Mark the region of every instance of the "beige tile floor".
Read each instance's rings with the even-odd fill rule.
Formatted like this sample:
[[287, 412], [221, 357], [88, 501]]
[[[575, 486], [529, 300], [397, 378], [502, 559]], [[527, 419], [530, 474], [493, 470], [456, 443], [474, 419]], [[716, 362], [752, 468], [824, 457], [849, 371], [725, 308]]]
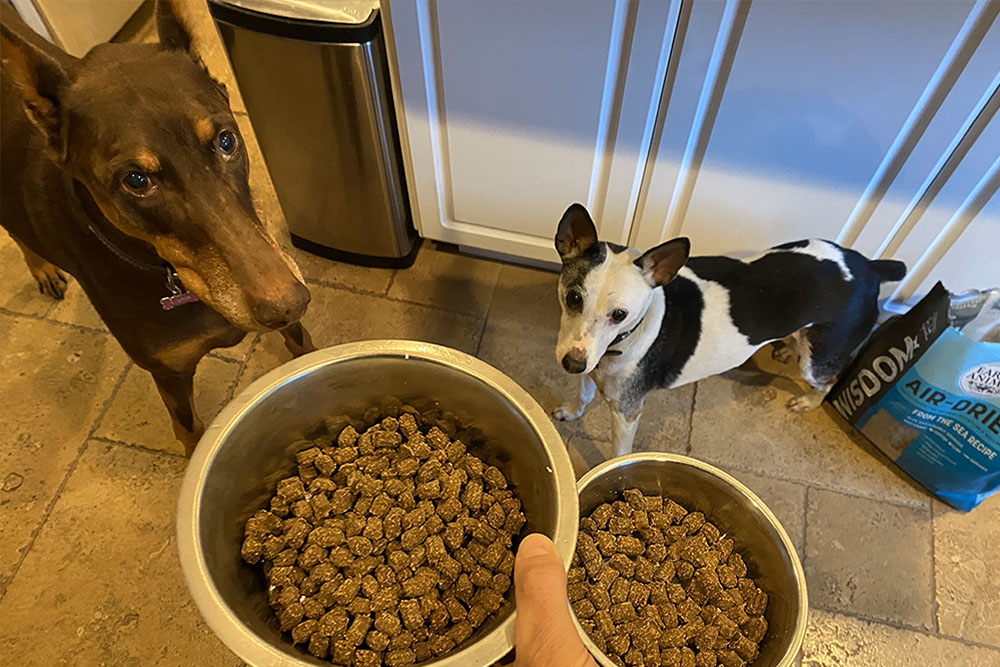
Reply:
[[[0, 665], [241, 665], [208, 630], [187, 596], [174, 547], [173, 510], [185, 463], [149, 377], [130, 363], [103, 327], [74, 283], [63, 303], [39, 296], [10, 239], [0, 234], [0, 480]], [[812, 606], [801, 663], [811, 667], [839, 665], [941, 667], [1000, 665], [1000, 497], [967, 515], [935, 502], [892, 469], [872, 448], [844, 433], [824, 410], [793, 417], [782, 406], [798, 386], [764, 354], [744, 368], [651, 398], [637, 438], [636, 449], [685, 452], [728, 469], [757, 492], [776, 511], [803, 556]], [[413, 268], [399, 272], [358, 268], [299, 253], [314, 298], [305, 320], [319, 346], [372, 337], [405, 337], [439, 342], [476, 354], [510, 374], [550, 410], [575, 384], [557, 365], [553, 354], [558, 318], [553, 274], [452, 254], [425, 243]], [[204, 359], [196, 379], [198, 406], [206, 420], [255, 377], [289, 359], [277, 335], [268, 333]], [[560, 426], [578, 472], [610, 455], [608, 411], [598, 405], [578, 423]]]

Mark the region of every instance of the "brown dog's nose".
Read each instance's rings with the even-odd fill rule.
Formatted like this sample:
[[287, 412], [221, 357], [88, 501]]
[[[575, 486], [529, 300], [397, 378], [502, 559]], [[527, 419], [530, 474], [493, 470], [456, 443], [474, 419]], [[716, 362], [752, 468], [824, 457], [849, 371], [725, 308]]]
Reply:
[[262, 300], [252, 305], [252, 313], [255, 320], [262, 326], [273, 329], [281, 329], [299, 320], [303, 315], [310, 300], [310, 293], [303, 283], [295, 282], [293, 286], [282, 299], [268, 299]]
[[562, 364], [565, 370], [571, 373], [582, 373], [586, 368], [586, 352], [580, 349], [574, 348], [569, 351], [562, 359]]

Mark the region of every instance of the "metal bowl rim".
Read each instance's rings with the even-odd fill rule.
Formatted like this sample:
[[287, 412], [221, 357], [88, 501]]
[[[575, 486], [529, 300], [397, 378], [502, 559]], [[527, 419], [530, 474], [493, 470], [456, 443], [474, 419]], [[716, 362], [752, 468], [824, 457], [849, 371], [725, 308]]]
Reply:
[[[646, 461], [674, 463], [702, 470], [728, 484], [747, 499], [767, 521], [776, 532], [792, 564], [798, 597], [798, 610], [790, 645], [776, 667], [790, 667], [797, 656], [804, 639], [808, 614], [808, 597], [804, 571], [795, 548], [783, 527], [771, 510], [758, 496], [740, 481], [715, 466], [688, 456], [661, 452], [639, 452], [610, 459], [600, 464], [586, 473], [577, 483], [578, 497], [595, 480], [615, 469], [630, 463]], [[616, 667], [591, 640], [580, 624], [575, 614], [571, 614], [574, 623], [588, 650], [600, 664], [609, 667]]]
[[[279, 650], [243, 624], [226, 602], [207, 572], [198, 526], [202, 489], [206, 474], [214, 462], [222, 443], [247, 412], [278, 388], [300, 376], [339, 362], [369, 358], [414, 358], [440, 364], [474, 377], [498, 392], [524, 417], [539, 436], [552, 463], [558, 501], [562, 511], [557, 513], [553, 541], [566, 566], [574, 554], [579, 512], [573, 467], [561, 437], [547, 414], [529, 393], [505, 374], [487, 363], [466, 353], [437, 344], [404, 340], [369, 340], [342, 344], [318, 350], [283, 364], [254, 381], [226, 406], [206, 429], [187, 466], [177, 504], [177, 545], [181, 567], [190, 595], [209, 626], [228, 648], [251, 665], [271, 665], [283, 667], [301, 667], [314, 665]], [[490, 665], [513, 649], [516, 608], [493, 630], [466, 648], [433, 661], [421, 663], [421, 667], [441, 667], [479, 664]]]

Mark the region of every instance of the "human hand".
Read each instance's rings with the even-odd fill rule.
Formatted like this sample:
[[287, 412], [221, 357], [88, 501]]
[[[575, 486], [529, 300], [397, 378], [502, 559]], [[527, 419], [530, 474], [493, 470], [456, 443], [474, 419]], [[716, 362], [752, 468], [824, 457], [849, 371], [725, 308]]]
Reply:
[[521, 541], [516, 555], [514, 577], [517, 612], [515, 646], [516, 656], [515, 667], [598, 667], [585, 647], [573, 622], [568, 601], [566, 574], [562, 560], [552, 542], [542, 534], [531, 534]]

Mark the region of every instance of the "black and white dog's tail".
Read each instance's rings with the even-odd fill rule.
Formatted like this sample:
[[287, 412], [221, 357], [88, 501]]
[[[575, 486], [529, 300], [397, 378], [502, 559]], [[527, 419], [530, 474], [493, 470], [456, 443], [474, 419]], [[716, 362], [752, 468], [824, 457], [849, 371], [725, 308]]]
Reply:
[[895, 282], [903, 279], [907, 271], [907, 267], [902, 261], [894, 260], [870, 260], [869, 265], [882, 283], [887, 282]]

